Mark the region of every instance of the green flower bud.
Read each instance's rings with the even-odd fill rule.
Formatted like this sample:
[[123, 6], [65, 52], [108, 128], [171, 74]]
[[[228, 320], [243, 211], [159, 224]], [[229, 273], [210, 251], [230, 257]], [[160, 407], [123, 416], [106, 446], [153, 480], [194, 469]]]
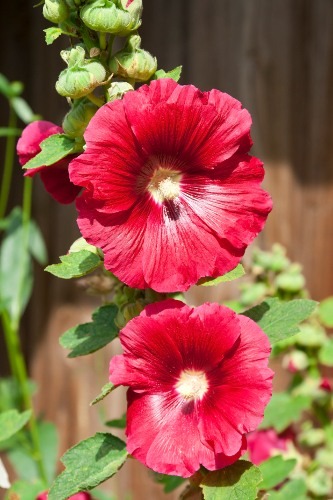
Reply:
[[62, 125], [64, 132], [70, 137], [79, 137], [83, 136], [83, 134], [90, 120], [94, 115], [97, 111], [98, 107], [86, 98], [75, 100], [72, 108], [65, 116]]
[[142, 0], [89, 0], [81, 10], [80, 15], [82, 20], [86, 26], [95, 31], [105, 32], [115, 34], [119, 36], [126, 36], [131, 32], [137, 29], [141, 25], [142, 5]]
[[112, 82], [107, 92], [107, 100], [108, 102], [113, 101], [119, 99], [121, 99], [125, 93], [129, 91], [135, 89], [129, 83], [125, 82]]
[[148, 52], [140, 49], [141, 39], [138, 35], [132, 35], [123, 49], [118, 52], [111, 58], [109, 66], [111, 73], [115, 74], [123, 78], [127, 78], [142, 82], [147, 81], [155, 72], [157, 68], [157, 60]]
[[97, 86], [101, 85], [105, 82], [106, 74], [106, 70], [102, 64], [92, 59], [85, 59], [85, 49], [79, 45], [68, 51], [61, 51], [61, 57], [68, 63], [68, 68], [61, 72], [56, 83], [56, 89], [59, 94], [65, 97], [69, 97], [75, 99], [82, 97], [92, 92]]
[[43, 16], [49, 21], [57, 24], [63, 22], [67, 18], [69, 14], [69, 10], [67, 5], [64, 0], [45, 0], [43, 8]]

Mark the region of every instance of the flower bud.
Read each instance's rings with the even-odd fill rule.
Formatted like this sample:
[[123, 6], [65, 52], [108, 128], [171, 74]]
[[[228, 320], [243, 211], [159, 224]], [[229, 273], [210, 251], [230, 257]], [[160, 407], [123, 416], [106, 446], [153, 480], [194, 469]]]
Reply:
[[43, 16], [49, 21], [57, 24], [63, 22], [67, 18], [69, 14], [69, 10], [67, 5], [64, 0], [45, 0], [43, 8]]
[[89, 0], [81, 10], [80, 15], [82, 20], [86, 26], [95, 31], [105, 32], [115, 34], [119, 36], [126, 36], [131, 32], [137, 29], [141, 24], [142, 4], [142, 0]]
[[98, 108], [95, 104], [93, 104], [90, 100], [86, 98], [75, 100], [72, 108], [65, 116], [62, 125], [64, 132], [70, 137], [82, 137], [85, 130], [90, 120], [94, 115]]
[[129, 91], [135, 89], [129, 83], [125, 82], [112, 82], [108, 90], [107, 91], [107, 101], [110, 102], [119, 99], [121, 99], [125, 93]]
[[79, 45], [67, 51], [61, 51], [61, 57], [68, 63], [68, 68], [61, 72], [56, 83], [56, 89], [59, 94], [65, 97], [69, 97], [75, 99], [82, 97], [90, 93], [98, 86], [104, 83], [106, 76], [106, 70], [102, 64], [92, 59], [85, 59], [85, 49]]
[[137, 35], [132, 35], [123, 49], [118, 52], [111, 58], [109, 66], [111, 73], [115, 74], [123, 78], [127, 78], [142, 82], [147, 81], [155, 72], [157, 68], [157, 60], [148, 52], [140, 48], [141, 38]]
[[285, 355], [283, 359], [282, 366], [292, 373], [295, 373], [303, 370], [307, 368], [309, 364], [308, 356], [303, 351], [297, 350], [295, 350]]

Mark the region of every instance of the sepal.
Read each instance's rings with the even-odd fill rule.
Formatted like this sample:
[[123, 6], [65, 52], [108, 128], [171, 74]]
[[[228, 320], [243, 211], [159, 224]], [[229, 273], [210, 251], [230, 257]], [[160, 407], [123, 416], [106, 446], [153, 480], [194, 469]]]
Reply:
[[95, 31], [110, 33], [120, 36], [126, 36], [133, 31], [137, 30], [141, 24], [142, 6], [142, 0], [92, 0], [87, 2], [85, 6], [81, 10], [80, 15], [82, 20], [87, 27]]

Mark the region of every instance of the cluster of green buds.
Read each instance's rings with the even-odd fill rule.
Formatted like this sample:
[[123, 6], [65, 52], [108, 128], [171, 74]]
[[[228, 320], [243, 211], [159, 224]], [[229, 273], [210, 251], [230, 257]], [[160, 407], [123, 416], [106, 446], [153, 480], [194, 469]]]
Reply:
[[[142, 6], [142, 0], [45, 0], [43, 8], [43, 14], [46, 19], [59, 26], [46, 29], [46, 43], [51, 43], [62, 34], [68, 35], [70, 40], [70, 47], [66, 50], [61, 51], [61, 57], [68, 66], [60, 74], [56, 83], [56, 89], [59, 94], [67, 98], [72, 107], [70, 114], [64, 119], [64, 130], [70, 137], [76, 137], [84, 131], [90, 118], [97, 108], [109, 101], [122, 98], [125, 92], [133, 89], [136, 82], [147, 82], [155, 75], [157, 68], [156, 58], [140, 47], [141, 39], [136, 30], [141, 26]], [[124, 38], [123, 48], [113, 54], [113, 43], [116, 36]], [[96, 107], [87, 106], [87, 100], [92, 101]], [[82, 118], [82, 125], [78, 123]], [[85, 96], [86, 100], [82, 101]]]

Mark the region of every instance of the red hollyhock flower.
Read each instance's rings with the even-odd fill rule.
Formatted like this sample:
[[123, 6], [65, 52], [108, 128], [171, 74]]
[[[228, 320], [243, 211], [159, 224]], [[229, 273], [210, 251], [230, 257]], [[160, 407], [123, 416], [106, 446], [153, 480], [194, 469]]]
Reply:
[[110, 365], [110, 381], [115, 384], [128, 386], [127, 437], [127, 448], [130, 454], [157, 472], [188, 477], [195, 473], [201, 465], [210, 470], [220, 469], [236, 461], [246, 449], [246, 433], [255, 429], [262, 419], [265, 407], [271, 396], [273, 372], [267, 366], [270, 349], [268, 338], [251, 319], [237, 314], [227, 307], [208, 303], [194, 309], [178, 301], [168, 300], [147, 306], [138, 317], [131, 320], [120, 333], [120, 340], [125, 353], [112, 358]]
[[86, 189], [76, 202], [79, 213], [78, 223], [82, 234], [87, 241], [103, 250], [105, 257], [105, 266], [128, 285], [138, 288], [150, 287], [158, 291], [167, 292], [187, 289], [203, 277], [216, 277], [233, 269], [239, 262], [247, 246], [262, 229], [271, 207], [270, 196], [259, 187], [264, 174], [261, 161], [248, 155], [251, 144], [249, 133], [251, 122], [250, 116], [237, 100], [217, 90], [203, 93], [191, 85], [182, 86], [170, 79], [159, 79], [125, 94], [124, 99], [111, 102], [99, 109], [85, 131], [86, 151], [71, 163], [69, 168], [71, 181]]
[[[69, 162], [73, 159], [73, 154], [59, 161], [53, 165], [36, 168], [25, 171], [24, 175], [32, 177], [39, 173], [46, 190], [55, 200], [63, 204], [68, 204], [74, 201], [74, 200], [82, 188], [76, 186], [69, 180], [68, 167]], [[17, 152], [21, 166], [24, 165], [41, 151], [40, 144], [43, 140], [52, 135], [56, 134], [63, 133], [62, 128], [48, 121], [36, 121], [29, 124], [23, 131], [22, 135], [17, 144]]]
[[278, 435], [275, 430], [271, 428], [271, 429], [258, 430], [251, 433], [247, 436], [249, 457], [252, 462], [256, 465], [258, 465], [272, 456], [277, 452], [286, 451], [288, 443], [292, 442], [293, 434], [290, 430], [288, 430]]
[[[92, 500], [92, 498], [90, 494], [86, 492], [80, 492], [76, 494], [73, 494], [75, 495], [69, 497], [68, 500]], [[48, 491], [44, 491], [46, 492], [41, 493], [38, 495], [36, 500], [48, 500]]]

